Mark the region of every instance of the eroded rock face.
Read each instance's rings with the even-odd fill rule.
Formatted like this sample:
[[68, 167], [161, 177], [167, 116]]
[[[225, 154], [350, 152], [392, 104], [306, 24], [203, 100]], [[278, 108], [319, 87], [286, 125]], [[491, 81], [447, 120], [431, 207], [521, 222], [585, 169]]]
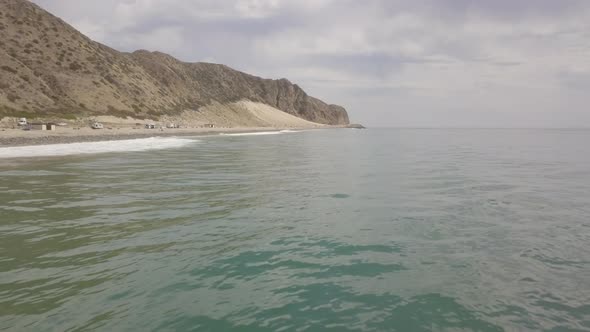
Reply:
[[141, 51], [126, 53], [119, 52], [89, 39], [61, 20], [26, 0], [0, 0], [0, 116], [25, 114], [29, 116], [60, 116], [109, 114], [117, 116], [154, 117], [177, 114], [186, 110], [196, 110], [215, 101], [223, 104], [246, 100], [264, 103], [301, 118], [318, 123], [337, 125], [348, 125], [348, 116], [344, 107], [329, 105], [318, 99], [309, 96], [298, 86], [285, 79], [276, 80], [264, 79], [234, 70], [224, 65], [205, 63], [184, 63], [164, 53]]

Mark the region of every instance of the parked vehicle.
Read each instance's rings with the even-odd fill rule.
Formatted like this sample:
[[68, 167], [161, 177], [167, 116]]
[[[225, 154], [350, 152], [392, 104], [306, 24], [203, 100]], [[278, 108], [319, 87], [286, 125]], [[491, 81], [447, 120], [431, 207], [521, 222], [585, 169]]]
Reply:
[[18, 121], [18, 126], [26, 126], [28, 123], [26, 118], [20, 118]]
[[147, 129], [154, 129], [156, 128], [155, 124], [151, 123], [150, 124], [146, 124], [145, 127]]
[[103, 124], [102, 124], [98, 122], [94, 122], [91, 126], [92, 129], [102, 129], [104, 128]]

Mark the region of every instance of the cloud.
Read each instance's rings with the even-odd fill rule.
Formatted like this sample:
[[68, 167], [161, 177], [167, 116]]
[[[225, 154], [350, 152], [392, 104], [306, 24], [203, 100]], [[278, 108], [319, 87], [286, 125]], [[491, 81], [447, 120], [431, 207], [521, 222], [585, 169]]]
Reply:
[[310, 93], [332, 103], [341, 103], [349, 109], [352, 119], [369, 125], [382, 124], [397, 126], [458, 126], [462, 125], [487, 126], [590, 126], [590, 116], [584, 115], [590, 99], [584, 92], [590, 88], [590, 3], [582, 0], [495, 0], [425, 0], [421, 1], [383, 0], [356, 1], [352, 0], [197, 0], [105, 0], [100, 2], [72, 0], [34, 0], [39, 4], [65, 20], [92, 38], [124, 51], [142, 48], [167, 52], [186, 61], [213, 60], [257, 75], [275, 78], [286, 77], [302, 86]]

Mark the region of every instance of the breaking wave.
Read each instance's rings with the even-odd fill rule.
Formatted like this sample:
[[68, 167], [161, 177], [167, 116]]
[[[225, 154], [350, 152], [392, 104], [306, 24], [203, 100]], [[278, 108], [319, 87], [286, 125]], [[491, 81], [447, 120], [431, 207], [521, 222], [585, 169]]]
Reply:
[[256, 132], [236, 133], [221, 133], [218, 135], [225, 136], [252, 136], [271, 135], [276, 135], [282, 133], [279, 131], [268, 131], [266, 132]]
[[294, 133], [299, 132], [301, 131], [291, 130], [281, 130], [279, 131], [270, 131], [254, 132], [234, 133], [221, 133], [218, 135], [225, 136], [252, 136], [271, 135], [276, 135], [286, 133]]
[[0, 158], [46, 157], [85, 154], [92, 154], [114, 152], [128, 152], [154, 150], [164, 149], [179, 148], [198, 141], [184, 138], [168, 137], [154, 137], [150, 138], [124, 140], [93, 142], [42, 145], [6, 147], [0, 148]]

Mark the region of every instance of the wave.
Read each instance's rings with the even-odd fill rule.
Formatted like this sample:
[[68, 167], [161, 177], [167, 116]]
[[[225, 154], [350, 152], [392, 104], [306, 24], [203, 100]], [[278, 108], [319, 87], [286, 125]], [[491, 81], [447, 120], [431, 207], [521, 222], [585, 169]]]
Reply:
[[227, 136], [251, 136], [270, 135], [274, 135], [281, 134], [281, 132], [279, 131], [268, 131], [264, 132], [255, 132], [235, 133], [221, 133], [218, 135]]
[[190, 139], [171, 137], [153, 137], [149, 138], [124, 140], [93, 142], [89, 142], [25, 146], [8, 147], [0, 148], [0, 158], [46, 157], [85, 154], [91, 154], [115, 152], [129, 152], [153, 150], [179, 148], [193, 143], [198, 141]]
[[252, 136], [271, 135], [275, 135], [287, 133], [295, 133], [300, 132], [302, 131], [292, 130], [281, 130], [279, 131], [268, 131], [254, 132], [234, 133], [221, 133], [218, 135], [225, 136]]

